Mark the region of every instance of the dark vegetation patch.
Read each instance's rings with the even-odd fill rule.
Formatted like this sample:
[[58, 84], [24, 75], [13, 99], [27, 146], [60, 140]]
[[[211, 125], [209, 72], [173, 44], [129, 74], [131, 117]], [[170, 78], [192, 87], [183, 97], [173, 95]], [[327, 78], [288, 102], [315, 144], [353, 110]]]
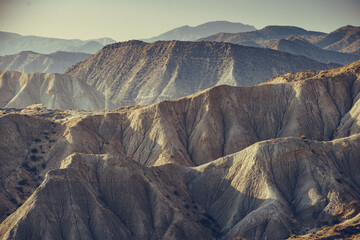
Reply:
[[28, 180], [26, 179], [24, 179], [20, 181], [19, 180], [18, 185], [22, 185], [22, 186], [27, 184], [28, 182]]
[[33, 148], [32, 150], [31, 148], [31, 153], [37, 153], [38, 151], [38, 149], [37, 148]]

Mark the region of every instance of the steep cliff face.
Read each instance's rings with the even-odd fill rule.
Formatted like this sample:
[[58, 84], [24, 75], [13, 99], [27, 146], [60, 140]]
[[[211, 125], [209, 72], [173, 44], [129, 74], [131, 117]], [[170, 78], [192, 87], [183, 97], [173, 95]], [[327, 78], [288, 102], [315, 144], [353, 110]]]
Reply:
[[[100, 92], [88, 85], [84, 82], [71, 77], [59, 74], [28, 73], [23, 73], [11, 71], [0, 71], [0, 106], [5, 107], [24, 108], [33, 104], [41, 104], [49, 108], [74, 109], [83, 109], [87, 110], [92, 109], [104, 109], [105, 105], [105, 96]], [[114, 106], [110, 103], [110, 108]]]
[[[0, 138], [0, 160], [0, 169], [9, 173], [1, 175], [2, 219], [11, 214], [0, 224], [0, 234], [4, 239], [39, 238], [74, 238], [107, 239], [116, 238], [139, 239], [232, 239], [239, 235], [250, 239], [284, 239], [293, 234], [306, 234], [325, 225], [343, 224], [350, 228], [356, 226], [356, 216], [359, 212], [360, 172], [359, 166], [360, 153], [357, 148], [360, 142], [360, 61], [337, 69], [291, 73], [277, 77], [259, 86], [249, 87], [220, 86], [180, 99], [147, 106], [126, 107], [110, 112], [62, 111], [58, 110], [4, 109], [1, 117]], [[22, 142], [20, 146], [11, 143]]]
[[248, 86], [257, 84], [277, 75], [293, 71], [300, 71], [306, 69], [326, 69], [337, 65], [329, 65], [317, 62], [304, 57], [296, 56], [267, 49], [253, 48], [224, 43], [206, 42], [182, 42], [178, 41], [147, 43], [136, 41], [128, 41], [107, 46], [88, 59], [69, 68], [66, 74], [76, 78], [83, 79], [90, 85], [103, 92], [109, 87], [111, 100], [118, 106], [141, 104], [151, 104], [162, 100], [178, 98], [215, 86], [225, 84], [235, 86]]

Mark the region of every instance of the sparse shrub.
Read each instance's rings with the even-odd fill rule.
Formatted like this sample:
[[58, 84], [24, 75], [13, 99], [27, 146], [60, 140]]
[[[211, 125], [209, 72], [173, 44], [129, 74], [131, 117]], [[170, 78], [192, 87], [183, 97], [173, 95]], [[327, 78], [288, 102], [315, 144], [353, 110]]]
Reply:
[[342, 180], [338, 178], [336, 178], [336, 180], [338, 183], [342, 183]]
[[356, 234], [358, 234], [360, 231], [360, 224], [358, 224], [356, 225], [347, 227], [338, 231], [341, 233], [349, 236]]
[[187, 209], [189, 209], [190, 206], [187, 204], [186, 204], [183, 206]]
[[210, 221], [214, 221], [214, 220], [209, 214], [205, 213], [204, 212], [203, 216], [206, 217], [206, 218], [212, 220]]
[[15, 189], [20, 192], [23, 193], [23, 187], [16, 187]]
[[41, 142], [41, 139], [37, 138], [36, 139], [35, 137], [34, 142]]
[[21, 165], [27, 170], [30, 169], [30, 168], [27, 162], [25, 162]]
[[10, 200], [13, 204], [17, 205], [18, 203], [18, 202], [15, 198], [11, 198]]
[[19, 180], [18, 185], [25, 185], [29, 182], [28, 181], [27, 179], [24, 179], [20, 181]]
[[202, 218], [198, 221], [205, 227], [210, 227], [211, 223], [208, 219], [204, 218]]
[[30, 160], [35, 162], [36, 161], [38, 160], [37, 156], [33, 155], [31, 155], [30, 158]]
[[31, 148], [31, 153], [37, 153], [38, 151], [38, 149], [37, 148], [33, 148], [32, 150]]
[[179, 196], [180, 194], [175, 190], [174, 189], [173, 193], [175, 196]]

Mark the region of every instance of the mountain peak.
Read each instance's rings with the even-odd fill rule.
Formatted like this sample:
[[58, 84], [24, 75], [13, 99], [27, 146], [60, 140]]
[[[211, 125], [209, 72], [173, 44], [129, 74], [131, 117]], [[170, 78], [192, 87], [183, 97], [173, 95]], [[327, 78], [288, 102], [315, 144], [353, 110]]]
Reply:
[[317, 41], [314, 43], [318, 46], [325, 49], [330, 50], [347, 53], [359, 53], [360, 51], [360, 27], [353, 26], [349, 25], [342, 27], [322, 37]]
[[214, 34], [221, 32], [228, 32], [232, 33], [237, 32], [243, 32], [256, 30], [254, 26], [247, 25], [240, 23], [224, 21], [214, 21], [210, 22], [204, 23], [197, 26], [193, 27], [187, 25], [180, 27], [174, 29], [166, 32], [155, 37], [147, 39], [144, 39], [144, 41], [149, 42], [154, 42], [160, 40], [174, 40], [191, 41]]

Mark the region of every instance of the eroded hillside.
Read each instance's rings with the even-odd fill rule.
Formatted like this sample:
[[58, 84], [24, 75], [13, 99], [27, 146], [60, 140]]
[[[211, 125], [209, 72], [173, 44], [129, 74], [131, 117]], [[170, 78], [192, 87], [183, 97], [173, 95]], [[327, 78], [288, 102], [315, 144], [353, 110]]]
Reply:
[[165, 100], [173, 99], [186, 96], [211, 87], [225, 84], [235, 86], [251, 86], [265, 81], [272, 77], [289, 72], [295, 72], [303, 70], [317, 69], [319, 70], [339, 66], [335, 64], [323, 64], [307, 58], [267, 49], [247, 47], [227, 43], [201, 42], [161, 41], [153, 43], [146, 43], [139, 41], [129, 41], [109, 45], [88, 59], [69, 68], [66, 74], [78, 79], [82, 79], [95, 88], [104, 93], [108, 87], [110, 91], [110, 99], [118, 106], [123, 106], [139, 104], [150, 104]]
[[[104, 109], [105, 105], [105, 96], [100, 92], [88, 85], [84, 82], [71, 77], [59, 74], [29, 73], [23, 73], [12, 71], [0, 71], [0, 106], [5, 107], [24, 108], [33, 104], [41, 104], [48, 108], [55, 109], [84, 109], [88, 110], [99, 109]], [[112, 102], [109, 102], [109, 108], [113, 108]]]
[[1, 217], [0, 234], [4, 239], [41, 238], [51, 238], [56, 235], [65, 238], [111, 239], [115, 238], [136, 239], [232, 239], [239, 236], [251, 239], [284, 239], [294, 234], [299, 235], [308, 234], [326, 225], [342, 224], [345, 229], [354, 227], [359, 210], [360, 174], [359, 164], [360, 154], [358, 150], [360, 135], [360, 61], [341, 68], [323, 71], [311, 71], [289, 74], [275, 78], [259, 86], [249, 87], [218, 86], [188, 97], [147, 106], [126, 107], [109, 112], [66, 111], [28, 108], [23, 110], [4, 109], [0, 118], [1, 128], [0, 154], [1, 178]]

